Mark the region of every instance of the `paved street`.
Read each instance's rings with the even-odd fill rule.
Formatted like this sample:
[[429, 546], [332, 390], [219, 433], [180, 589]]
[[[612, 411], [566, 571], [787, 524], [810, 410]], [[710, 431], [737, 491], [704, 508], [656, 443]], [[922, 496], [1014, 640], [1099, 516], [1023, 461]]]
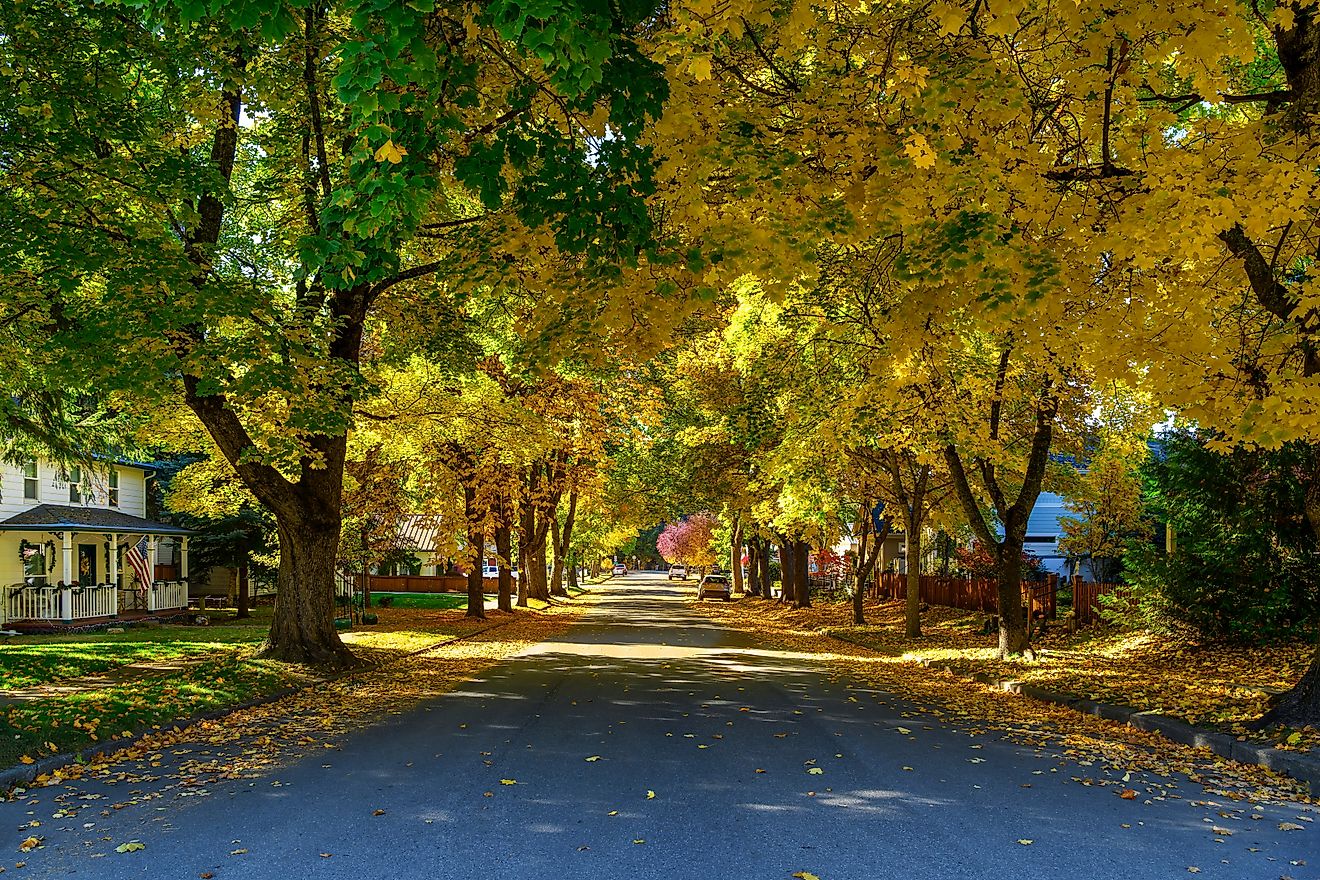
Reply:
[[[1073, 776], [1103, 776], [1098, 767], [1078, 767], [1049, 746], [1039, 748], [948, 724], [884, 693], [840, 683], [805, 658], [766, 651], [694, 613], [683, 600], [696, 586], [635, 574], [608, 583], [603, 600], [561, 641], [541, 645], [455, 692], [343, 739], [341, 751], [316, 747], [304, 759], [262, 778], [215, 782], [202, 797], [172, 789], [154, 800], [142, 783], [78, 782], [78, 792], [104, 795], [98, 802], [138, 800], [105, 816], [88, 807], [71, 820], [54, 818], [53, 789], [33, 790], [33, 800], [0, 804], [5, 833], [2, 867], [27, 861], [19, 876], [113, 878], [345, 878], [441, 877], [785, 880], [804, 870], [827, 880], [982, 877], [1142, 878], [1198, 876], [1231, 880], [1320, 878], [1319, 812], [1303, 804], [1251, 805], [1208, 794], [1189, 780], [1131, 778], [1140, 798], [1124, 801], [1114, 786], [1080, 785]], [[17, 843], [30, 832], [45, 835], [45, 848], [20, 856]], [[129, 839], [145, 844], [139, 852], [114, 851]]]

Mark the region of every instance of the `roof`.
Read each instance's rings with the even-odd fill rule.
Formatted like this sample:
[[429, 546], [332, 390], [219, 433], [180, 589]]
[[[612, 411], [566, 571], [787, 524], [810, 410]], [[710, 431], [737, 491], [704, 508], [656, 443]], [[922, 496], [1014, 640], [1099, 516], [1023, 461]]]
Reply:
[[436, 551], [440, 528], [439, 518], [431, 515], [411, 515], [405, 517], [400, 521], [393, 546], [395, 550], [419, 552], [432, 552]]
[[111, 532], [164, 535], [180, 535], [193, 534], [191, 530], [134, 516], [115, 510], [102, 508], [47, 504], [41, 504], [20, 512], [0, 522], [0, 531], [29, 531], [34, 532], [71, 530], [78, 531]]

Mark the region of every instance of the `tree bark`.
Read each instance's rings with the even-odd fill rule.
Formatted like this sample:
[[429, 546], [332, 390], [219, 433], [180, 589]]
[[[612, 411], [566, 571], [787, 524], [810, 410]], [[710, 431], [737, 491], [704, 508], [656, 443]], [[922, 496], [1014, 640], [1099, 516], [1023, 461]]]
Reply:
[[810, 607], [811, 603], [809, 589], [809, 559], [811, 546], [808, 542], [799, 540], [795, 543], [794, 552], [795, 573], [794, 578], [794, 604], [799, 608]]
[[266, 658], [333, 669], [349, 668], [357, 664], [357, 660], [342, 642], [334, 625], [334, 570], [339, 541], [339, 517], [337, 508], [318, 519], [309, 517], [300, 521], [289, 515], [276, 515], [280, 549], [276, 600], [270, 633], [260, 655]]
[[544, 539], [540, 545], [532, 549], [530, 563], [532, 567], [530, 574], [531, 597], [548, 603], [550, 596], [547, 582], [546, 565], [546, 549]]
[[906, 550], [906, 566], [905, 633], [907, 638], [915, 639], [921, 637], [920, 598], [921, 528], [912, 526], [912, 522], [916, 517], [915, 513], [908, 516], [907, 532], [905, 536]]
[[567, 598], [568, 592], [563, 583], [565, 564], [568, 557], [577, 503], [577, 491], [572, 489], [569, 494], [569, 500], [563, 527], [559, 527], [557, 517], [552, 513], [552, 523], [554, 553], [553, 570], [550, 588], [550, 594]]
[[466, 617], [485, 619], [483, 573], [485, 558], [485, 537], [478, 524], [483, 521], [482, 512], [478, 509], [475, 488], [471, 486], [464, 486], [465, 512], [468, 524], [468, 550], [470, 569], [467, 576], [468, 585]]
[[527, 607], [532, 587], [529, 581], [529, 575], [531, 564], [529, 537], [532, 533], [534, 514], [529, 504], [524, 503], [520, 505], [519, 518], [518, 561], [519, 576], [518, 581], [517, 607]]
[[497, 526], [495, 533], [496, 552], [499, 558], [498, 563], [498, 575], [497, 604], [500, 611], [508, 613], [512, 613], [512, 582], [511, 561], [512, 543], [510, 526], [506, 525]]
[[1023, 541], [1009, 535], [999, 546], [997, 554], [997, 588], [1000, 624], [999, 653], [1004, 656], [1023, 653], [1028, 647], [1028, 635], [1022, 597], [1021, 580], [1021, 569]]
[[759, 549], [755, 538], [750, 538], [747, 543], [748, 547], [748, 568], [747, 591], [750, 596], [761, 596], [759, 561]]
[[733, 593], [740, 595], [744, 593], [744, 585], [742, 561], [742, 528], [741, 521], [737, 520], [734, 524], [731, 537], [731, 577]]
[[781, 538], [779, 543], [780, 551], [781, 576], [779, 601], [783, 603], [791, 602], [796, 593], [794, 585], [796, 571], [793, 548], [793, 544], [788, 538]]
[[759, 548], [758, 558], [761, 574], [762, 596], [768, 600], [772, 599], [771, 562], [771, 542], [766, 538], [760, 538], [758, 542]]

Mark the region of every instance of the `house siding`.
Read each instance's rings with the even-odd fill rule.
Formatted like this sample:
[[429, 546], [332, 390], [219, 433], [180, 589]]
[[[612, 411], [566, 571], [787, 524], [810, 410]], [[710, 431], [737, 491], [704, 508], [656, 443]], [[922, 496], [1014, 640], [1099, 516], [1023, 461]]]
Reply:
[[112, 509], [138, 517], [146, 517], [146, 469], [137, 466], [122, 464], [113, 466], [119, 475], [119, 505], [112, 508], [109, 503], [109, 465], [97, 464], [91, 468], [84, 483], [82, 502], [71, 502], [69, 496], [69, 482], [61, 477], [60, 468], [49, 461], [39, 461], [38, 466], [38, 499], [24, 498], [25, 479], [22, 467], [11, 463], [0, 463], [0, 519], [4, 519], [44, 503]]

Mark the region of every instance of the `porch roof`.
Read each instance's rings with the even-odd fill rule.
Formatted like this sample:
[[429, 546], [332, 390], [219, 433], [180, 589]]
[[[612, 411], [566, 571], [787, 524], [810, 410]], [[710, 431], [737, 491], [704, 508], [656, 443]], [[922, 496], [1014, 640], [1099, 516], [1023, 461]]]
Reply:
[[18, 513], [0, 522], [0, 532], [14, 531], [29, 532], [55, 532], [70, 531], [164, 535], [192, 535], [191, 530], [134, 516], [115, 510], [100, 508], [47, 504], [41, 504]]

